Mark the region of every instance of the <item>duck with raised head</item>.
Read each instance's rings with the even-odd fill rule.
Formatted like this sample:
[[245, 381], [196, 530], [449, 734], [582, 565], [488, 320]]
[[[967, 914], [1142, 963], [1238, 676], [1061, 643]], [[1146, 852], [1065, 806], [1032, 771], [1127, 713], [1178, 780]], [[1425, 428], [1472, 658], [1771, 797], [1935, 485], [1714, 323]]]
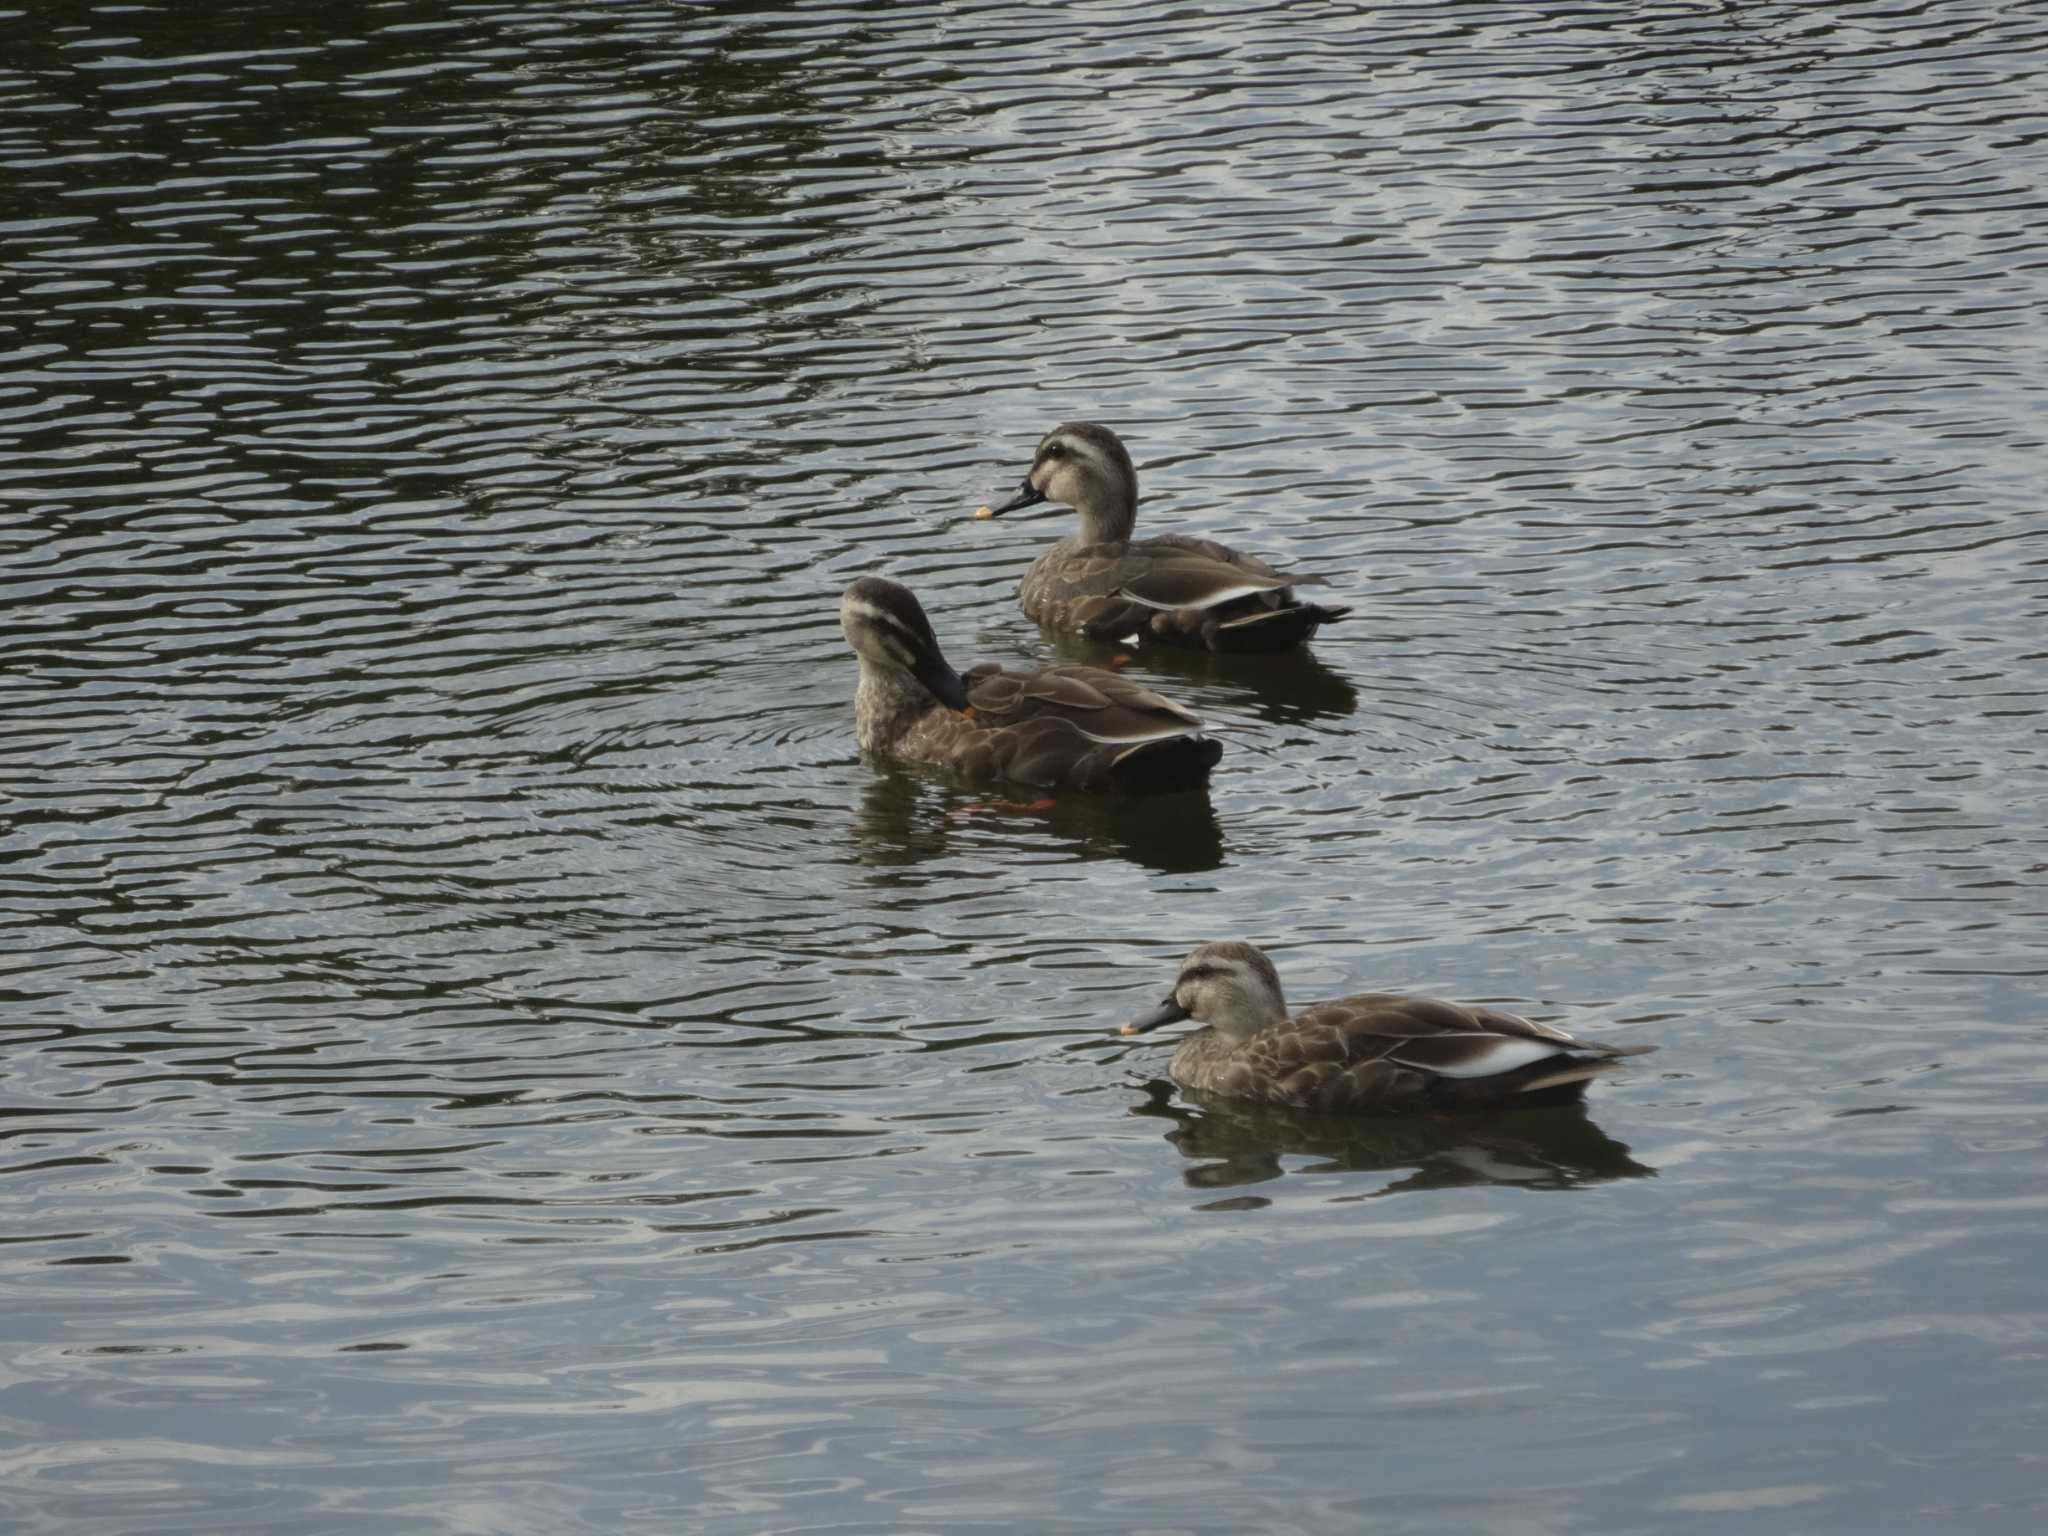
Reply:
[[1131, 457], [1115, 432], [1093, 422], [1066, 422], [1044, 435], [1019, 493], [1001, 506], [979, 508], [977, 517], [994, 517], [1046, 502], [1071, 505], [1080, 516], [1080, 533], [1059, 539], [1036, 560], [1019, 585], [1020, 605], [1027, 616], [1046, 626], [1079, 630], [1096, 639], [1127, 644], [1154, 642], [1219, 652], [1275, 652], [1297, 647], [1348, 609], [1297, 600], [1292, 588], [1324, 578], [1280, 571], [1261, 560], [1209, 539], [1178, 535], [1133, 539], [1139, 485]]
[[945, 767], [973, 779], [1004, 779], [1032, 786], [1083, 789], [1167, 789], [1202, 783], [1221, 752], [1221, 744], [1201, 733], [1201, 719], [1186, 708], [1128, 679], [1081, 665], [1056, 665], [1032, 671], [1010, 671], [986, 661], [959, 675], [947, 663], [925, 612], [909, 589], [882, 577], [862, 577], [846, 588], [839, 607], [842, 628], [861, 665], [854, 712], [862, 751]]
[[1190, 1017], [1206, 1026], [1178, 1045], [1168, 1070], [1175, 1083], [1196, 1093], [1338, 1113], [1415, 1109], [1443, 1111], [1570, 1102], [1581, 1099], [1589, 1079], [1616, 1068], [1619, 1059], [1653, 1050], [1651, 1045], [1611, 1046], [1500, 1010], [1392, 994], [1362, 994], [1316, 1003], [1291, 1018], [1273, 962], [1250, 942], [1203, 943], [1182, 962], [1173, 990], [1163, 1002], [1120, 1030], [1133, 1035]]

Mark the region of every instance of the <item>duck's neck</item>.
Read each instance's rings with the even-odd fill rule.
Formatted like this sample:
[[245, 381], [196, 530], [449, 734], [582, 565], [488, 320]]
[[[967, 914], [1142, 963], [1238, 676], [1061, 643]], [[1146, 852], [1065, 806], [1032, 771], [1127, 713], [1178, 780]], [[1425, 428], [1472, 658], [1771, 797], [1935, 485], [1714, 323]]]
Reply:
[[1119, 543], [1129, 542], [1135, 527], [1137, 497], [1135, 485], [1098, 484], [1090, 487], [1089, 498], [1075, 504], [1081, 523], [1081, 539], [1084, 544]]
[[857, 739], [863, 752], [889, 753], [908, 732], [937, 702], [928, 690], [901, 668], [879, 666], [862, 658], [855, 700]]
[[1256, 996], [1239, 996], [1231, 998], [1223, 1010], [1210, 1013], [1209, 1022], [1217, 1034], [1232, 1044], [1241, 1044], [1263, 1029], [1286, 1021], [1289, 1016], [1283, 996], [1276, 991], [1268, 991]]

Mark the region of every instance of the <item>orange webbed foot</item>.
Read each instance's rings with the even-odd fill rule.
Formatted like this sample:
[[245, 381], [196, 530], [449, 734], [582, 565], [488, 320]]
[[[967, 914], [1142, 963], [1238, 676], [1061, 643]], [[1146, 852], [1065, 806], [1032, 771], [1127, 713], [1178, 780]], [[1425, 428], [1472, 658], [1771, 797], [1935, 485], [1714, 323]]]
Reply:
[[961, 819], [983, 811], [1040, 813], [1051, 810], [1056, 803], [1050, 796], [1033, 801], [999, 800], [973, 803], [951, 809], [947, 813], [950, 818]]

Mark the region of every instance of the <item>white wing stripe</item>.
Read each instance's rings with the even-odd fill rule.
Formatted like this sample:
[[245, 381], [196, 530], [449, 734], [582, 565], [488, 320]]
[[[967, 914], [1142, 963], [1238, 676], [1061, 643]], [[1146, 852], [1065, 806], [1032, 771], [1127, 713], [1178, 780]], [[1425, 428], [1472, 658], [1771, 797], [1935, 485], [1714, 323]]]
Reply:
[[[1427, 1064], [1427, 1070], [1448, 1078], [1476, 1078], [1511, 1072], [1533, 1063], [1565, 1054], [1557, 1045], [1545, 1042], [1502, 1037], [1496, 1037], [1487, 1048], [1466, 1061], [1451, 1065]], [[1401, 1054], [1397, 1049], [1389, 1059], [1402, 1061]]]
[[1150, 609], [1165, 611], [1173, 611], [1183, 608], [1202, 609], [1222, 604], [1237, 598], [1256, 595], [1276, 590], [1281, 583], [1268, 582], [1213, 588], [1196, 601], [1176, 604], [1156, 601], [1128, 588], [1120, 588], [1117, 595]]

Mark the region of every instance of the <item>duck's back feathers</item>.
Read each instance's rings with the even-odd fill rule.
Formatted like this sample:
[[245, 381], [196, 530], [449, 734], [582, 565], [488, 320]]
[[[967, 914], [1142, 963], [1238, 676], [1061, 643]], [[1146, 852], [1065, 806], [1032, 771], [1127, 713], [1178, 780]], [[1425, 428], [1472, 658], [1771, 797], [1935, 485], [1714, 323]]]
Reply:
[[1200, 734], [1201, 719], [1181, 705], [1114, 673], [1076, 665], [1058, 665], [1029, 672], [1008, 672], [995, 663], [982, 663], [963, 674], [973, 718], [933, 711], [907, 739], [902, 753], [954, 767], [972, 777], [998, 777], [1033, 786], [1090, 789], [1157, 789], [1199, 784], [1221, 755], [1221, 744]]
[[1649, 1046], [1613, 1047], [1497, 1010], [1388, 994], [1366, 994], [1314, 1005], [1295, 1018], [1263, 1028], [1239, 1045], [1208, 1029], [1183, 1042], [1173, 1062], [1174, 1079], [1198, 1091], [1334, 1112], [1411, 1108], [1469, 1108], [1512, 1101], [1528, 1104], [1576, 1099], [1592, 1077], [1613, 1069], [1619, 1058], [1649, 1051]]
[[978, 713], [992, 724], [1018, 723], [1045, 715], [1072, 721], [1083, 733], [1099, 741], [1133, 743], [1200, 727], [1200, 719], [1191, 711], [1139, 683], [1110, 672], [1078, 665], [1058, 664], [1030, 672], [1008, 672], [995, 663], [981, 663], [965, 674], [970, 698]]
[[1131, 642], [1147, 640], [1210, 651], [1273, 651], [1293, 647], [1348, 610], [1298, 601], [1292, 588], [1323, 578], [1283, 572], [1211, 541], [1169, 536], [1157, 539], [1087, 546], [1062, 539], [1034, 563], [1020, 587], [1020, 605], [1030, 619], [1057, 628], [1077, 629], [1098, 640]]

